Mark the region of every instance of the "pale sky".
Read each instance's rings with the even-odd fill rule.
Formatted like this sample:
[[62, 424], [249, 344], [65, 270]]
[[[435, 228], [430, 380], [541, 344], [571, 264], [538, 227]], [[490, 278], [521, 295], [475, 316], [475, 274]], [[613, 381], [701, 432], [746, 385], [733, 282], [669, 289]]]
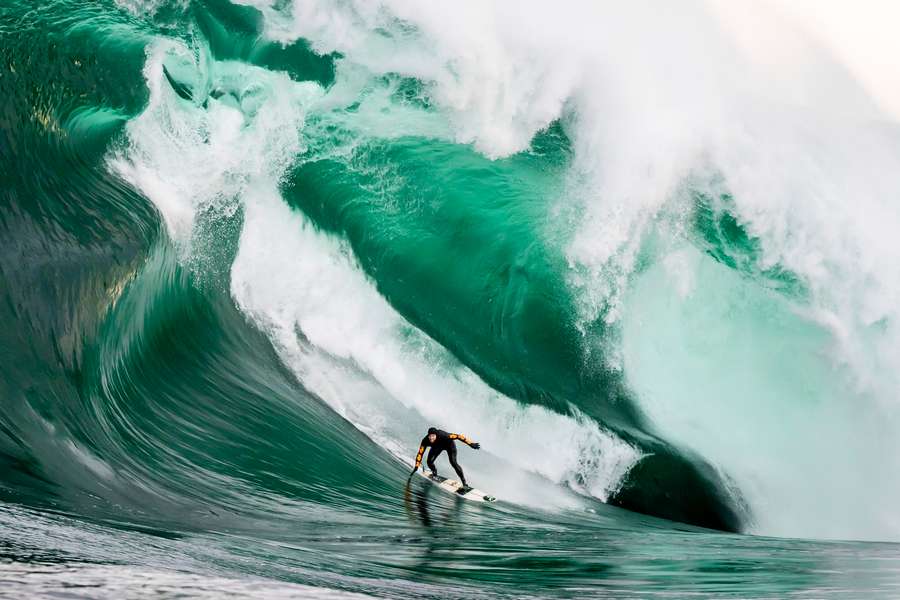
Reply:
[[[829, 48], [870, 94], [877, 104], [895, 119], [900, 120], [900, 1], [892, 0], [771, 0], [764, 0], [771, 6], [810, 33], [820, 43]], [[759, 44], [770, 44], [766, 31], [761, 31], [760, 22], [752, 19], [760, 5], [752, 2], [734, 2], [723, 0], [715, 0], [711, 3], [735, 28], [744, 29], [743, 34], [765, 40]]]

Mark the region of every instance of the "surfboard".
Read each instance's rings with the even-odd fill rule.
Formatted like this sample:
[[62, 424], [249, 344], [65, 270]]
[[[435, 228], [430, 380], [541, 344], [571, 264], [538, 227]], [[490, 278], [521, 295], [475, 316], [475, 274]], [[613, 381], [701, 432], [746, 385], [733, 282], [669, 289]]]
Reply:
[[475, 488], [470, 487], [462, 494], [457, 491], [464, 487], [458, 480], [450, 479], [440, 476], [434, 476], [429, 473], [418, 471], [419, 475], [434, 483], [442, 489], [464, 499], [479, 502], [492, 502], [496, 501], [496, 497], [488, 495], [484, 492]]

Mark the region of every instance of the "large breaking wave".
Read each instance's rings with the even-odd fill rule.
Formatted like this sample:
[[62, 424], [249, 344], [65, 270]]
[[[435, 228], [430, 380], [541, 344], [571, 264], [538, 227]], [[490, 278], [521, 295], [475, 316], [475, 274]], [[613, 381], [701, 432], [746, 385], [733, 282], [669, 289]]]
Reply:
[[[466, 432], [485, 448], [463, 460], [472, 478], [511, 503], [497, 517], [507, 527], [543, 528], [543, 517], [601, 528], [621, 517], [602, 503], [688, 524], [746, 533], [829, 538], [897, 539], [896, 433], [898, 260], [900, 137], [894, 120], [824, 43], [775, 10], [743, 11], [690, 2], [671, 12], [654, 5], [459, 3], [441, 6], [404, 2], [122, 2], [82, 6], [63, 1], [37, 12], [15, 3], [4, 10], [4, 93], [2, 303], [4, 363], [0, 448], [4, 499], [155, 532], [226, 530], [234, 534], [276, 540], [287, 523], [341, 527], [345, 536], [410, 530], [402, 509], [419, 515], [422, 505], [402, 485], [421, 432], [431, 424]], [[780, 44], [756, 45], [739, 26], [761, 18]], [[368, 577], [349, 557], [337, 571]]]

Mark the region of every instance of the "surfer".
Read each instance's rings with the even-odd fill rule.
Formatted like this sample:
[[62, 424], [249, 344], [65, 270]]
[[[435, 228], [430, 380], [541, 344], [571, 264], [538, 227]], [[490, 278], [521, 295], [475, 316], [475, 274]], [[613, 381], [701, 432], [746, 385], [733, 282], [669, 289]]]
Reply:
[[463, 471], [457, 461], [457, 452], [455, 440], [459, 440], [476, 450], [480, 449], [480, 444], [472, 441], [463, 434], [451, 433], [431, 427], [426, 435], [422, 440], [416, 456], [415, 465], [411, 475], [415, 473], [421, 464], [426, 446], [430, 448], [426, 463], [430, 469], [433, 477], [437, 476], [435, 460], [443, 451], [447, 451], [450, 464], [458, 475], [463, 487], [456, 491], [462, 494], [469, 490]]

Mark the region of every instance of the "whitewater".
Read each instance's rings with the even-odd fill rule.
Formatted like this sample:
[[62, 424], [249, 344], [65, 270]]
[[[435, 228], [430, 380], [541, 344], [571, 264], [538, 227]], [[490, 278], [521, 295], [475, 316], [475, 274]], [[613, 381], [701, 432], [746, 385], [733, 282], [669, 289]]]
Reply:
[[[36, 11], [17, 1], [0, 10], [3, 186], [2, 216], [3, 413], [0, 417], [0, 535], [9, 549], [0, 567], [22, 595], [53, 594], [61, 585], [60, 569], [109, 598], [139, 583], [154, 589], [292, 597], [602, 596], [891, 596], [900, 554], [899, 482], [900, 298], [900, 83], [892, 63], [891, 6], [875, 2], [853, 12], [835, 3], [714, 3], [462, 2], [440, 5], [403, 1], [105, 0], [85, 5], [59, 0]], [[430, 425], [465, 434], [481, 443], [481, 451], [459, 453], [469, 480], [502, 501], [491, 507], [471, 507], [407, 477], [421, 436]]]

